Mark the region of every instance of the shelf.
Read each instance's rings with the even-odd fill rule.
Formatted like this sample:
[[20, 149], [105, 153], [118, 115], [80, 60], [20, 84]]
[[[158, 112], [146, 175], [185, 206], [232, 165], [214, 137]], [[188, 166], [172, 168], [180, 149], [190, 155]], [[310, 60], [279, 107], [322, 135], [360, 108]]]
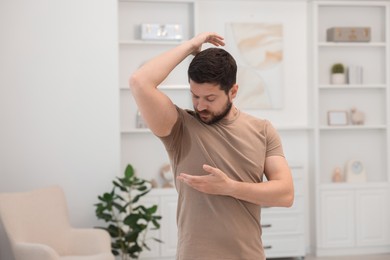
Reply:
[[319, 42], [318, 45], [318, 47], [386, 47], [386, 43], [384, 42]]
[[336, 90], [359, 89], [385, 89], [388, 87], [384, 84], [361, 84], [357, 85], [351, 84], [338, 85], [332, 84], [321, 84], [320, 86], [319, 84], [319, 89], [326, 90]]
[[149, 40], [148, 41], [144, 40], [122, 40], [124, 41], [119, 41], [119, 45], [173, 45], [173, 46], [181, 44], [184, 41], [167, 41], [157, 40], [153, 41]]
[[121, 131], [121, 135], [134, 134], [150, 134], [152, 133], [150, 129], [133, 129], [129, 130], [123, 130]]
[[320, 189], [329, 191], [330, 190], [336, 190], [334, 191], [342, 190], [361, 189], [366, 189], [364, 188], [371, 189], [384, 188], [388, 188], [390, 185], [388, 182], [368, 182], [370, 181], [363, 183], [348, 183], [346, 182], [334, 183], [320, 184]]
[[[184, 85], [184, 84], [182, 85], [178, 84], [176, 85], [161, 85], [157, 88], [161, 90], [188, 90], [190, 89], [189, 85]], [[119, 89], [122, 91], [130, 91], [130, 88], [126, 88], [122, 87]]]
[[320, 126], [319, 129], [322, 130], [326, 131], [345, 130], [386, 130], [386, 125], [349, 125], [345, 126]]
[[314, 129], [313, 127], [307, 126], [275, 126], [276, 130], [279, 131], [309, 131]]
[[189, 90], [191, 86], [187, 85], [177, 84], [179, 85], [163, 85], [159, 86], [159, 89], [164, 90]]

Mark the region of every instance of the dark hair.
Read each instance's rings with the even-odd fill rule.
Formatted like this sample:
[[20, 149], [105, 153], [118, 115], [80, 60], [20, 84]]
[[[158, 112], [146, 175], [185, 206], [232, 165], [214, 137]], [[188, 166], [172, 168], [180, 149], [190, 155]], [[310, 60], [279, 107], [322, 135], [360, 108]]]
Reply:
[[236, 63], [234, 59], [228, 52], [223, 49], [219, 48], [209, 48], [200, 52], [194, 57], [189, 66], [188, 71], [188, 78], [198, 83], [212, 83], [219, 84], [221, 89], [228, 93], [229, 91], [236, 82], [237, 67]]

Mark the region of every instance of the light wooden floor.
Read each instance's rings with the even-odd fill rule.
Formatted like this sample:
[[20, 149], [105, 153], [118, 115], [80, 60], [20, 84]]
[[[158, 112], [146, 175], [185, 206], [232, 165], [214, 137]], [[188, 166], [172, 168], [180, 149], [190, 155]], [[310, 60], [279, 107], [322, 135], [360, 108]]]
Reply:
[[[304, 258], [306, 260], [390, 260], [390, 254], [380, 254], [376, 255], [368, 255], [348, 256], [342, 256], [322, 257], [318, 257], [310, 255], [309, 255]], [[271, 259], [274, 260], [295, 260], [295, 258], [278, 258], [276, 259]]]
[[305, 260], [390, 260], [390, 254], [383, 255], [379, 255], [379, 254], [377, 255], [369, 255], [351, 256], [346, 256], [328, 257], [313, 257], [311, 256], [305, 257]]

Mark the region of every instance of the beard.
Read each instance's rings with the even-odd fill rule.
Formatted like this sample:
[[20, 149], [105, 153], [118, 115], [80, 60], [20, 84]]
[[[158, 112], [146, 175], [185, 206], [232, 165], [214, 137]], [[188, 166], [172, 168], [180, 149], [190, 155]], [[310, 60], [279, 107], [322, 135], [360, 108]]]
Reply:
[[[213, 113], [207, 110], [199, 111], [194, 107], [194, 111], [196, 112], [196, 116], [204, 123], [209, 125], [214, 124], [218, 122], [226, 116], [230, 111], [232, 107], [232, 103], [229, 98], [222, 112], [218, 113]], [[207, 116], [209, 117], [208, 119], [204, 119], [203, 116]]]

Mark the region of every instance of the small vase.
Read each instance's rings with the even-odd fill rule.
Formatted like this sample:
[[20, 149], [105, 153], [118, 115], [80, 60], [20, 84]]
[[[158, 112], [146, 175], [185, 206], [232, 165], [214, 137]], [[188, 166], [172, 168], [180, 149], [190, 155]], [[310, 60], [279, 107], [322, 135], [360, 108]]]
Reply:
[[332, 181], [336, 183], [341, 182], [343, 182], [343, 177], [341, 171], [342, 170], [338, 167], [336, 167], [333, 172]]
[[331, 83], [334, 84], [338, 85], [345, 84], [346, 82], [346, 78], [345, 74], [341, 73], [333, 73], [335, 74], [331, 74]]

